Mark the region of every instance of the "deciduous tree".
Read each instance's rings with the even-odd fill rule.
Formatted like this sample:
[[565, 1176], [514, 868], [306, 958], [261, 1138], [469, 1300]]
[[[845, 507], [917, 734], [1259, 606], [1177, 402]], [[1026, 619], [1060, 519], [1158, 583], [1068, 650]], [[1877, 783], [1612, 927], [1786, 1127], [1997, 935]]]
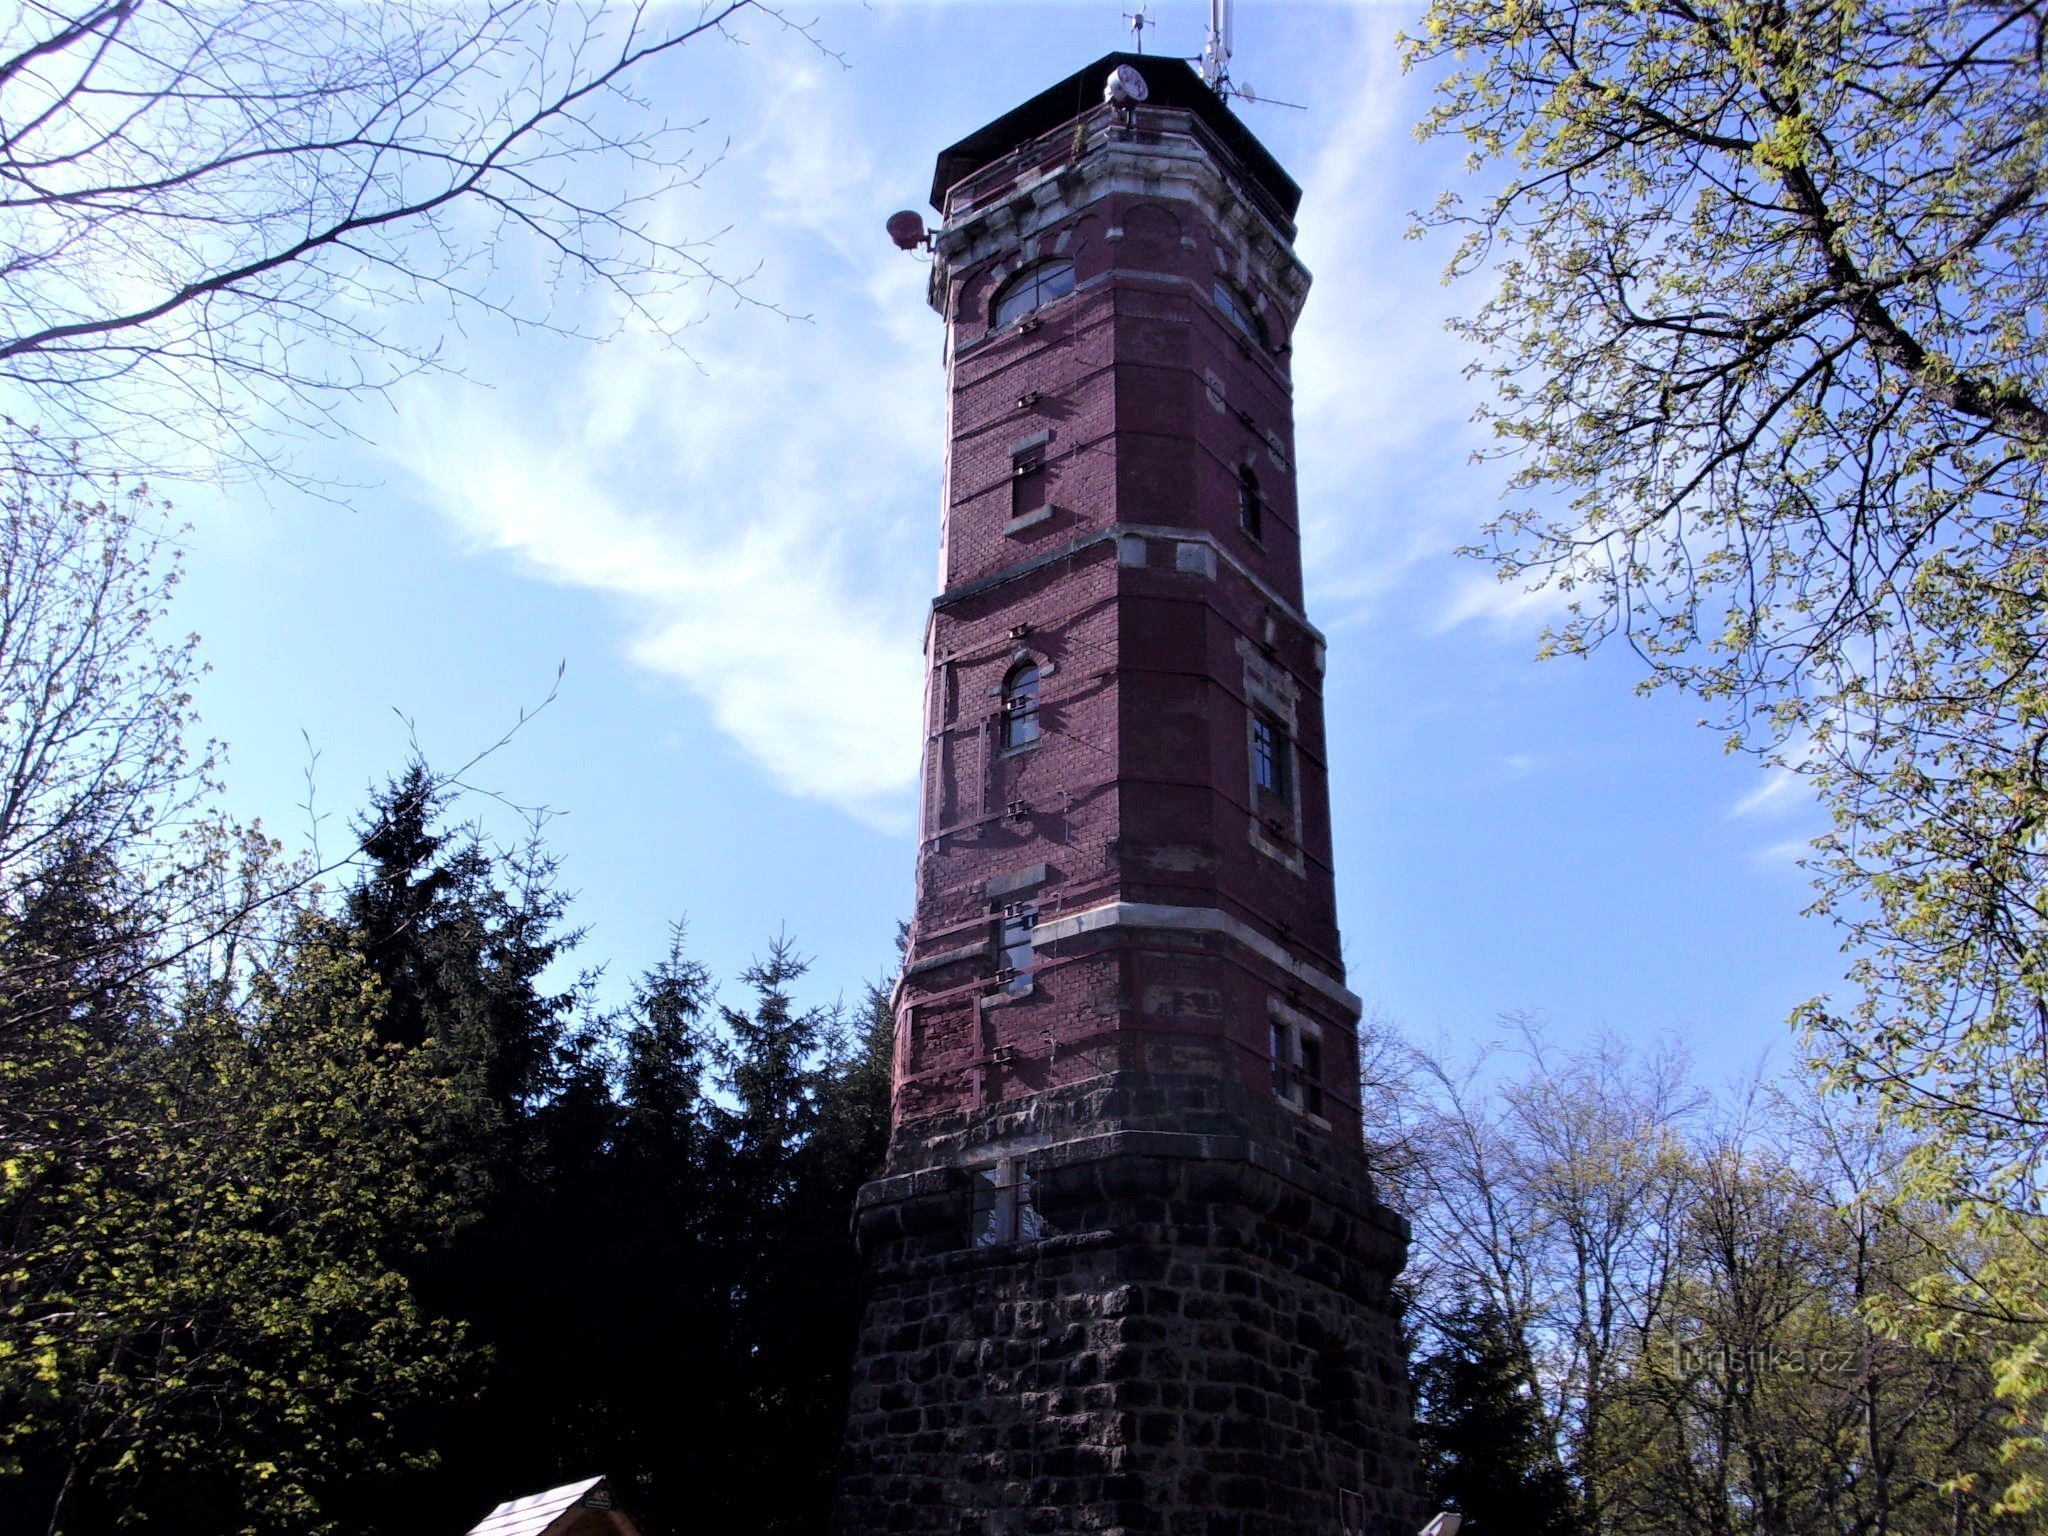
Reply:
[[55, 476], [38, 476], [18, 459], [0, 468], [0, 908], [19, 908], [28, 887], [61, 863], [76, 868], [163, 855], [167, 842], [189, 825], [209, 788], [210, 752], [193, 753], [184, 739], [192, 718], [191, 689], [201, 670], [194, 637], [165, 633], [168, 606], [180, 576], [176, 529], [163, 504], [140, 485], [93, 482], [71, 465]]
[[1507, 1508], [1588, 1536], [1951, 1536], [2025, 1531], [2028, 1517], [1996, 1511], [1998, 1486], [2041, 1469], [2039, 1445], [2002, 1450], [2005, 1417], [1991, 1390], [1998, 1340], [1888, 1338], [1877, 1319], [1906, 1301], [1934, 1261], [1913, 1218], [1919, 1205], [1892, 1199], [1905, 1146], [1801, 1080], [1706, 1099], [1675, 1057], [1610, 1041], [1564, 1051], [1523, 1026], [1519, 1051], [1491, 1053], [1466, 1070], [1424, 1057], [1396, 1114], [1409, 1159], [1402, 1188], [1418, 1234], [1413, 1274], [1421, 1435], [1435, 1489], [1489, 1530]]
[[[1553, 586], [1572, 603], [1549, 644], [1570, 654], [1623, 638], [1649, 663], [1651, 679], [1691, 690], [1721, 711], [1731, 738], [1810, 778], [1833, 812], [1835, 830], [1818, 845], [1818, 907], [1847, 925], [1857, 997], [1804, 1010], [1837, 1078], [1918, 1132], [1919, 1178], [1907, 1188], [1960, 1214], [1959, 1250], [1992, 1240], [2005, 1257], [1944, 1296], [1957, 1310], [2032, 1330], [2002, 1379], [2036, 1434], [2048, 1399], [2048, 1266], [2040, 1205], [2048, 1168], [2048, 570], [2048, 115], [2041, 111], [2048, 14], [2039, 4], [1810, 0], [1546, 0], [1510, 5], [1434, 0], [1408, 58], [1448, 70], [1424, 134], [1464, 138], [1498, 188], [1469, 205], [1447, 198], [1424, 221], [1465, 231], [1452, 271], [1491, 274], [1493, 292], [1461, 328], [1484, 348], [1494, 421], [1526, 498], [1490, 526], [1483, 550], [1507, 580]], [[2048, 1491], [2017, 1482], [2014, 1498], [2033, 1504]]]
[[[337, 926], [307, 911], [296, 918], [279, 966], [260, 971], [238, 1009], [220, 1012], [202, 991], [168, 1013], [153, 1007], [140, 1029], [103, 1019], [43, 1038], [42, 1059], [76, 1058], [81, 1098], [34, 1106], [87, 1119], [92, 1134], [86, 1152], [34, 1171], [35, 1220], [10, 1222], [0, 1335], [0, 1498], [11, 1528], [59, 1533], [128, 1527], [174, 1511], [191, 1528], [278, 1533], [335, 1529], [336, 1489], [416, 1465], [419, 1449], [399, 1432], [409, 1409], [449, 1393], [460, 1354], [460, 1328], [424, 1310], [406, 1271], [464, 1215], [462, 1180], [432, 1151], [448, 1139], [447, 1123], [475, 1115], [463, 1083], [435, 1070], [427, 1054], [379, 1043], [376, 1027], [387, 996]], [[22, 1171], [9, 1162], [4, 1189], [11, 1215], [21, 1214]]]
[[[567, 7], [531, 0], [452, 7], [419, 0], [301, 0], [287, 7], [248, 0], [32, 0], [0, 25], [0, 409], [11, 423], [0, 443], [20, 461], [47, 464], [36, 443], [77, 444], [92, 462], [164, 469], [282, 467], [278, 426], [326, 430], [337, 402], [439, 362], [435, 331], [398, 325], [396, 308], [498, 314], [521, 325], [564, 329], [634, 320], [670, 334], [689, 318], [670, 301], [684, 288], [740, 290], [654, 208], [702, 172], [685, 133], [650, 113], [638, 92], [663, 59], [694, 41], [730, 35], [758, 0], [711, 0], [670, 9], [637, 2]], [[598, 289], [608, 302], [571, 319], [573, 294]]]

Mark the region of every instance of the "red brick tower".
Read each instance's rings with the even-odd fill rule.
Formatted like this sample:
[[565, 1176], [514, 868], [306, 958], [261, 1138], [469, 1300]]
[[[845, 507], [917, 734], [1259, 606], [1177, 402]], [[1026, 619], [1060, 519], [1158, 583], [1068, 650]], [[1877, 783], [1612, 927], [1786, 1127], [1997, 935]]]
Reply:
[[[839, 1524], [844, 1532], [1160, 1531], [1202, 1536], [1413, 1531], [1412, 1458], [1404, 1364], [1386, 1293], [1405, 1256], [1406, 1224], [1376, 1201], [1359, 1134], [1355, 996], [1346, 988], [1335, 917], [1321, 687], [1325, 642], [1303, 613], [1288, 358], [1309, 277], [1290, 249], [1299, 189], [1190, 68], [1176, 60], [1113, 54], [976, 132], [939, 156], [930, 300], [948, 324], [949, 446], [940, 587], [930, 619], [917, 910], [897, 1004], [895, 1126], [888, 1170], [862, 1192], [857, 1226], [875, 1278], [851, 1409]], [[1143, 75], [1143, 103], [1107, 103], [1104, 84], [1119, 65]]]

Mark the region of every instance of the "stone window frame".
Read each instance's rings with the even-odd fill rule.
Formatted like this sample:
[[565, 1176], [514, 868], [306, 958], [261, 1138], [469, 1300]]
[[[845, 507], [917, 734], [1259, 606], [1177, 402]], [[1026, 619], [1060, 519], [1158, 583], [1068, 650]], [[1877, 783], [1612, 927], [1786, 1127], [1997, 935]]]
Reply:
[[998, 751], [1007, 754], [1035, 749], [1043, 739], [1042, 690], [1047, 668], [1038, 658], [1027, 653], [1013, 658], [997, 688], [999, 725]]
[[1055, 509], [1051, 500], [1050, 432], [1042, 432], [1011, 447], [1010, 502], [1004, 533], [1015, 534], [1049, 520]]
[[999, 970], [1006, 975], [1003, 990], [1010, 995], [1028, 995], [1034, 989], [1035, 935], [1040, 909], [1035, 896], [1025, 896], [1020, 899], [994, 903], [991, 941]]
[[[1261, 268], [1262, 262], [1241, 242], [1220, 240], [1210, 247], [1215, 269], [1209, 301], [1230, 322], [1247, 344], [1254, 341], [1285, 375], [1292, 347], [1287, 336], [1291, 315], [1285, 305], [1269, 304], [1269, 294], [1263, 283], [1254, 280], [1254, 274]], [[1237, 325], [1233, 317], [1232, 305], [1246, 317], [1250, 326]], [[1219, 293], [1228, 293], [1231, 305], [1220, 302]], [[1297, 309], [1301, 291], [1297, 291]]]
[[1031, 1199], [1031, 1181], [1028, 1167], [1022, 1158], [1004, 1154], [993, 1161], [969, 1168], [970, 1192], [968, 1235], [970, 1245], [978, 1250], [1022, 1242], [1036, 1242], [1046, 1234], [1044, 1224]]
[[1291, 801], [1294, 797], [1294, 745], [1291, 734], [1283, 723], [1267, 710], [1255, 708], [1252, 712], [1251, 725], [1252, 778], [1255, 790], [1278, 801]]
[[1274, 1096], [1279, 1103], [1325, 1129], [1331, 1124], [1324, 1115], [1326, 1060], [1323, 1022], [1275, 997], [1268, 997], [1269, 1048]]
[[[987, 950], [999, 969], [1013, 972], [1000, 993], [988, 999], [990, 1005], [1031, 995], [1034, 986], [1035, 934], [1042, 906], [1039, 893], [1053, 877], [1051, 866], [1042, 861], [985, 881], [983, 893], [991, 912]], [[1022, 943], [1025, 948], [1025, 963], [1019, 967], [1008, 963], [1015, 955], [1019, 940], [1006, 934], [1014, 917], [1028, 919], [1021, 926]]]
[[1254, 543], [1264, 547], [1264, 515], [1268, 502], [1263, 492], [1253, 465], [1247, 461], [1239, 463], [1235, 472], [1239, 529]]
[[[1301, 847], [1303, 828], [1302, 760], [1299, 748], [1299, 684], [1250, 637], [1240, 635], [1237, 646], [1244, 665], [1243, 695], [1246, 706], [1244, 726], [1246, 789], [1250, 844], [1298, 876], [1306, 879], [1306, 860]], [[1263, 712], [1285, 732], [1285, 780], [1291, 791], [1284, 797], [1260, 786], [1258, 775], [1256, 723]]]

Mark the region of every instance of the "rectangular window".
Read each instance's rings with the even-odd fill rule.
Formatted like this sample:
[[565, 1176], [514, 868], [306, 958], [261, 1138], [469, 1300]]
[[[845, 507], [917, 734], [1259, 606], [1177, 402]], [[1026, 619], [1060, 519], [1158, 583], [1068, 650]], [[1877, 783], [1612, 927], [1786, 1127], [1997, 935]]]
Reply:
[[1254, 781], [1259, 789], [1278, 798], [1285, 799], [1290, 795], [1291, 744], [1285, 730], [1274, 719], [1264, 714], [1255, 714], [1252, 723], [1252, 748]]
[[1323, 1054], [1320, 1033], [1317, 1027], [1275, 1018], [1271, 1026], [1271, 1044], [1274, 1091], [1277, 1098], [1319, 1118], [1323, 1112]]
[[998, 946], [1001, 967], [1011, 975], [1006, 988], [1013, 992], [1030, 992], [1032, 983], [1031, 973], [1035, 957], [1033, 940], [1037, 911], [1036, 903], [1021, 902], [1007, 905], [1001, 912], [998, 923]]
[[1035, 448], [1013, 459], [1011, 490], [1011, 518], [1023, 517], [1041, 509], [1047, 504], [1047, 480], [1042, 450]]
[[1263, 502], [1255, 473], [1248, 466], [1240, 468], [1238, 475], [1238, 499], [1240, 526], [1254, 540], [1263, 538]]
[[1044, 1223], [1032, 1205], [1029, 1172], [1015, 1158], [1002, 1158], [992, 1165], [974, 1171], [970, 1237], [974, 1247], [989, 1247], [1019, 1241], [1036, 1241], [1044, 1235]]
[[1299, 1102], [1302, 1108], [1312, 1114], [1321, 1115], [1323, 1107], [1322, 1098], [1322, 1045], [1319, 1038], [1303, 1035], [1297, 1041], [1299, 1060], [1297, 1081], [1300, 1092]]

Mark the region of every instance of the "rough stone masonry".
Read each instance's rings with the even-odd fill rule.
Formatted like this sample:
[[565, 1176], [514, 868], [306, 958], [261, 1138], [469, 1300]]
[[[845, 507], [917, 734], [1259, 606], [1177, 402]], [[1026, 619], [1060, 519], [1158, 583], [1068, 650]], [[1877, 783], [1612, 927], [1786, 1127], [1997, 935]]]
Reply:
[[[890, 1532], [1404, 1536], [1418, 1524], [1405, 1359], [1388, 1291], [1407, 1251], [1406, 1222], [1379, 1202], [1360, 1137], [1355, 996], [1345, 985], [1335, 913], [1321, 691], [1325, 640], [1304, 615], [1288, 361], [1309, 278], [1291, 250], [1299, 188], [1184, 62], [1115, 53], [995, 120], [939, 156], [930, 299], [947, 324], [950, 438], [940, 592], [930, 614], [917, 908], [896, 1005], [894, 1128], [887, 1170], [862, 1191], [855, 1222], [873, 1283], [856, 1367], [836, 1524], [843, 1536]], [[1121, 65], [1141, 72], [1145, 100], [1120, 113], [1105, 102], [1105, 81]]]

